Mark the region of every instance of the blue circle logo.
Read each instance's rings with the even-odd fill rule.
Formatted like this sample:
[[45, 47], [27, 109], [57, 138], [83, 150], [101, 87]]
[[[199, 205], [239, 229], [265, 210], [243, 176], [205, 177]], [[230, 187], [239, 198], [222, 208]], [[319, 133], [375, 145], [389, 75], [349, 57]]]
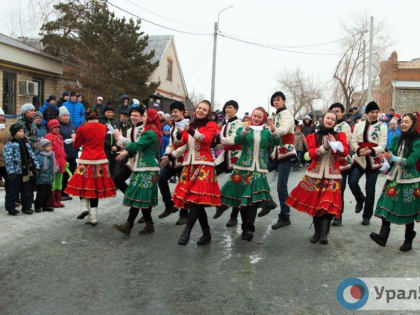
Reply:
[[369, 291], [367, 285], [361, 280], [357, 278], [347, 278], [341, 282], [337, 288], [336, 295], [338, 300], [342, 307], [352, 310], [356, 310], [359, 309], [365, 305], [368, 299], [369, 295]]

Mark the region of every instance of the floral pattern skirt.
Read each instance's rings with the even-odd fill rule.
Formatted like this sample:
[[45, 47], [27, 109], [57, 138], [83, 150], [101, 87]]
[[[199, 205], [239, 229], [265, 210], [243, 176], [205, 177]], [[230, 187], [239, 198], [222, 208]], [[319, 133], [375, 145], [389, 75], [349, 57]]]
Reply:
[[110, 174], [108, 163], [104, 163], [102, 164], [79, 164], [73, 175], [69, 181], [65, 190], [65, 193], [83, 198], [98, 199], [112, 197], [116, 196], [116, 189]]
[[133, 207], [145, 209], [155, 207], [158, 203], [158, 189], [157, 185], [158, 177], [158, 171], [139, 171], [137, 172], [133, 172], [130, 178], [129, 184], [125, 192], [123, 201], [123, 205]]
[[408, 224], [415, 221], [420, 222], [420, 183], [399, 184], [395, 180], [391, 181], [387, 181], [384, 186], [383, 190], [379, 199], [378, 200], [375, 212], [375, 216], [386, 219], [388, 221], [397, 224]]
[[230, 178], [222, 188], [221, 192], [222, 196], [222, 204], [231, 207], [248, 207], [253, 205], [257, 205], [266, 200], [271, 200], [270, 190], [265, 173], [261, 173], [256, 171], [234, 170]]
[[339, 179], [329, 179], [325, 178], [319, 179], [313, 178], [305, 175], [296, 187], [292, 191], [286, 201], [287, 204], [299, 211], [307, 213], [312, 216], [320, 216], [326, 214], [330, 214], [336, 217], [340, 217], [341, 213], [342, 205], [341, 188]]
[[220, 189], [218, 184], [215, 170], [213, 166], [205, 165], [188, 165], [183, 168], [180, 177], [180, 179], [174, 191], [172, 199], [176, 208], [186, 208], [189, 203], [204, 205], [208, 207], [219, 206], [221, 205], [220, 193]]

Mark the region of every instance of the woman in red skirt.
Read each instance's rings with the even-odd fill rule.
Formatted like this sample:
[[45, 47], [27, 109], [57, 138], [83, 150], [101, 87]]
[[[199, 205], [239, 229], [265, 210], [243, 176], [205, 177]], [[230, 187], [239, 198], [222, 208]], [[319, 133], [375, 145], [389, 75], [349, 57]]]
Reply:
[[203, 232], [202, 237], [197, 241], [197, 245], [204, 245], [210, 243], [211, 236], [205, 207], [221, 206], [220, 191], [216, 176], [214, 165], [214, 160], [211, 151], [211, 143], [217, 132], [217, 124], [209, 119], [211, 112], [211, 103], [205, 100], [197, 105], [195, 112], [194, 120], [189, 126], [178, 138], [178, 147], [186, 146], [183, 158], [183, 167], [179, 182], [176, 187], [173, 194], [174, 207], [179, 208], [190, 208], [187, 220], [187, 225], [182, 234], [178, 242], [179, 245], [186, 245], [189, 240], [191, 231], [198, 218]]
[[77, 148], [83, 146], [82, 151], [77, 168], [67, 185], [65, 193], [80, 197], [81, 207], [82, 212], [77, 219], [82, 219], [88, 215], [87, 225], [97, 226], [98, 199], [116, 196], [116, 189], [111, 177], [104, 148], [105, 137], [107, 132], [107, 127], [99, 123], [96, 111], [87, 112], [87, 121], [86, 125], [79, 127], [74, 139], [73, 146]]
[[312, 161], [303, 178], [296, 187], [292, 191], [285, 203], [299, 211], [305, 212], [312, 216], [315, 230], [315, 234], [311, 237], [310, 242], [315, 243], [319, 241], [322, 244], [328, 244], [328, 234], [331, 221], [333, 217], [340, 217], [342, 206], [342, 201], [340, 183], [341, 177], [339, 163], [339, 157], [348, 155], [349, 149], [345, 133], [336, 133], [334, 129], [337, 119], [336, 114], [330, 111], [325, 114], [318, 132], [307, 135], [307, 142], [309, 155]]

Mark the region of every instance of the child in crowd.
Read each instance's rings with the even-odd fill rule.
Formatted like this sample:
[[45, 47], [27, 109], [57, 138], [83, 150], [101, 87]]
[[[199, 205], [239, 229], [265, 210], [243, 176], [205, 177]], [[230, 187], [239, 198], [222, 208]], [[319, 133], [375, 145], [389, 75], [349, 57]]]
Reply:
[[43, 124], [43, 116], [41, 112], [37, 111], [34, 115], [33, 117], [33, 121], [36, 127], [36, 137], [38, 142], [41, 138], [45, 138], [45, 137], [48, 131], [47, 132], [47, 128]]
[[16, 215], [20, 212], [14, 208], [19, 194], [21, 192], [22, 204], [22, 212], [29, 215], [33, 213], [32, 206], [32, 183], [31, 181], [39, 167], [38, 161], [32, 150], [31, 146], [25, 137], [23, 125], [20, 123], [15, 123], [10, 128], [12, 140], [5, 145], [3, 154], [8, 176], [8, 186], [6, 192], [6, 211], [8, 211], [9, 215]]
[[52, 151], [54, 152], [56, 163], [56, 171], [54, 174], [54, 180], [52, 184], [51, 192], [50, 197], [50, 206], [56, 208], [60, 208], [65, 206], [61, 203], [62, 199], [61, 191], [62, 185], [63, 173], [65, 172], [66, 162], [66, 155], [64, 149], [64, 143], [62, 135], [60, 133], [60, 125], [59, 120], [53, 119], [48, 122], [48, 128], [50, 132], [46, 135], [46, 139], [50, 140], [52, 147]]
[[165, 153], [167, 145], [168, 146], [170, 139], [170, 131], [171, 127], [169, 125], [165, 125], [163, 128], [163, 134], [161, 140], [161, 144], [159, 152], [159, 160]]
[[49, 205], [52, 184], [54, 180], [54, 175], [56, 171], [56, 165], [54, 152], [52, 152], [52, 148], [51, 143], [48, 139], [42, 138], [38, 143], [38, 147], [40, 151], [37, 156], [40, 167], [40, 171], [37, 175], [36, 180], [37, 190], [37, 194], [35, 202], [35, 212], [47, 211], [51, 212], [55, 210]]
[[294, 144], [297, 154], [297, 163], [296, 161], [295, 167], [302, 167], [304, 163], [303, 159], [303, 155], [305, 151], [305, 146], [304, 135], [302, 132], [302, 128], [300, 125], [296, 125], [295, 129], [294, 138]]

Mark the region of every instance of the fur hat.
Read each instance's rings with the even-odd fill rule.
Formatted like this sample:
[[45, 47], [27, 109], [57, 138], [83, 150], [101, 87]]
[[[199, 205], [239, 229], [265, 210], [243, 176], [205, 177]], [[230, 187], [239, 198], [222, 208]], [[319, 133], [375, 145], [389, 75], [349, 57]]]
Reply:
[[223, 107], [223, 110], [222, 110], [225, 115], [225, 110], [227, 106], [233, 106], [237, 111], [239, 108], [239, 107], [238, 103], [234, 100], [230, 100], [226, 102]]
[[63, 116], [64, 115], [70, 115], [70, 114], [68, 110], [65, 106], [61, 106], [59, 109], [59, 117]]
[[368, 104], [365, 109], [365, 112], [366, 114], [370, 112], [371, 111], [375, 110], [379, 110], [379, 107], [377, 103], [373, 101], [369, 103]]
[[185, 112], [185, 106], [182, 102], [176, 101], [175, 101], [170, 104], [170, 112], [171, 112], [175, 109], [177, 109], [182, 112]]
[[23, 129], [23, 125], [21, 123], [17, 122], [18, 123], [14, 123], [10, 128], [10, 132], [12, 136], [13, 138], [19, 130]]
[[279, 91], [275, 92], [271, 97], [270, 103], [272, 107], [273, 105], [274, 107], [274, 99], [277, 97], [281, 97], [285, 102], [286, 100], [286, 98], [283, 92]]
[[24, 114], [28, 112], [28, 111], [35, 110], [35, 108], [33, 104], [29, 103], [26, 103], [21, 106], [21, 114]]

